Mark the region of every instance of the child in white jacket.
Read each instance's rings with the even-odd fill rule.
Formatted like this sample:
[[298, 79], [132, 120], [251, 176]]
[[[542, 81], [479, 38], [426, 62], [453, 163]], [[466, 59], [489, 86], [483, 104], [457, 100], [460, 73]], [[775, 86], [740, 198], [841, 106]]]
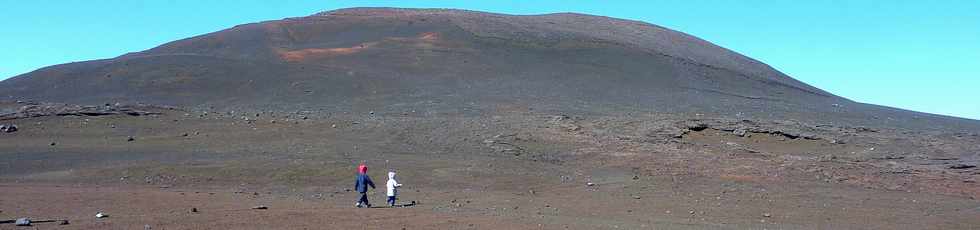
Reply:
[[395, 204], [397, 192], [397, 188], [402, 186], [402, 184], [400, 184], [396, 181], [395, 176], [396, 178], [396, 173], [393, 171], [389, 171], [388, 174], [388, 179], [386, 184], [387, 190], [387, 202], [390, 206], [394, 206]]

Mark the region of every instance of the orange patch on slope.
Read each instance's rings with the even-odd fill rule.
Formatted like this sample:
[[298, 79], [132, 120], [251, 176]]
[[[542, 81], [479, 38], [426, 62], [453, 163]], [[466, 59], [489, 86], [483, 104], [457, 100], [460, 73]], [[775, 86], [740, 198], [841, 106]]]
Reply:
[[419, 39], [426, 41], [434, 41], [439, 40], [440, 36], [438, 33], [434, 32], [426, 32], [419, 35], [418, 38]]
[[[283, 50], [278, 51], [279, 56], [284, 60], [292, 62], [296, 62], [305, 60], [309, 58], [329, 57], [333, 56], [348, 55], [360, 52], [378, 44], [378, 42], [366, 42], [359, 45], [351, 47], [327, 48], [311, 48], [287, 51]], [[438, 41], [441, 37], [439, 33], [435, 32], [424, 32], [414, 38], [408, 37], [391, 37], [381, 40], [384, 41], [414, 41], [433, 42]]]
[[280, 51], [278, 52], [281, 58], [287, 61], [301, 61], [311, 57], [324, 57], [331, 56], [348, 55], [356, 53], [375, 45], [377, 42], [371, 42], [367, 43], [363, 43], [357, 46], [336, 48], [312, 48], [289, 51]]

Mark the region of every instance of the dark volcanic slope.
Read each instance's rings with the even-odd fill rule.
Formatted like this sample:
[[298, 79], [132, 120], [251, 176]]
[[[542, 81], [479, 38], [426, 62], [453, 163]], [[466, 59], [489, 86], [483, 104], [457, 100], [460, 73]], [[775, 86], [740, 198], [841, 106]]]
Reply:
[[0, 82], [0, 98], [91, 104], [131, 102], [226, 109], [267, 109], [340, 111], [347, 112], [484, 114], [519, 111], [613, 114], [632, 112], [699, 113], [711, 115], [865, 123], [904, 124], [916, 119], [921, 125], [976, 126], [975, 122], [855, 103], [797, 81], [760, 62], [686, 34], [642, 22], [578, 14], [556, 14], [521, 16], [454, 10], [357, 8], [326, 12], [310, 16], [242, 25], [226, 30], [164, 44], [156, 48], [115, 58], [51, 66]]

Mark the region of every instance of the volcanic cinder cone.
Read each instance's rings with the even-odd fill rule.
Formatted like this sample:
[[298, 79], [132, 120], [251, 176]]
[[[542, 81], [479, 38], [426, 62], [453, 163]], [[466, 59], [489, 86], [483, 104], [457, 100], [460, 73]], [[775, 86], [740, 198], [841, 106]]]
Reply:
[[145, 51], [126, 54], [116, 58], [51, 66], [0, 82], [0, 98], [90, 104], [123, 102], [236, 109], [311, 110], [393, 113], [405, 111], [452, 114], [490, 114], [520, 111], [586, 114], [623, 114], [633, 112], [704, 114], [712, 116], [810, 120], [828, 122], [877, 123], [908, 125], [909, 120], [920, 126], [961, 126], [962, 120], [855, 103], [796, 80], [763, 63], [689, 35], [647, 23], [605, 17], [567, 13], [523, 16], [456, 10], [426, 9], [355, 8], [319, 13], [311, 16], [247, 24], [208, 34], [172, 42]]

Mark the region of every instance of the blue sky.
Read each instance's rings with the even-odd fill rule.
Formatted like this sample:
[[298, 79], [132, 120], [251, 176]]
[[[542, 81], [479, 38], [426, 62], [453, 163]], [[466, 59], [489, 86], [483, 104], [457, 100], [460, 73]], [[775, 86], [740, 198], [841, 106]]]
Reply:
[[358, 6], [457, 8], [515, 14], [534, 14], [560, 12], [577, 12], [645, 21], [691, 34], [769, 64], [793, 77], [836, 94], [858, 101], [933, 113], [980, 119], [980, 3], [973, 1], [884, 1], [767, 1], [753, 0], [731, 1], [394, 1], [183, 1], [152, 1], [0, 0], [0, 27], [3, 31], [0, 41], [0, 80], [53, 64], [114, 57], [128, 52], [144, 50], [166, 42], [214, 31], [245, 23], [309, 15], [319, 11]]

